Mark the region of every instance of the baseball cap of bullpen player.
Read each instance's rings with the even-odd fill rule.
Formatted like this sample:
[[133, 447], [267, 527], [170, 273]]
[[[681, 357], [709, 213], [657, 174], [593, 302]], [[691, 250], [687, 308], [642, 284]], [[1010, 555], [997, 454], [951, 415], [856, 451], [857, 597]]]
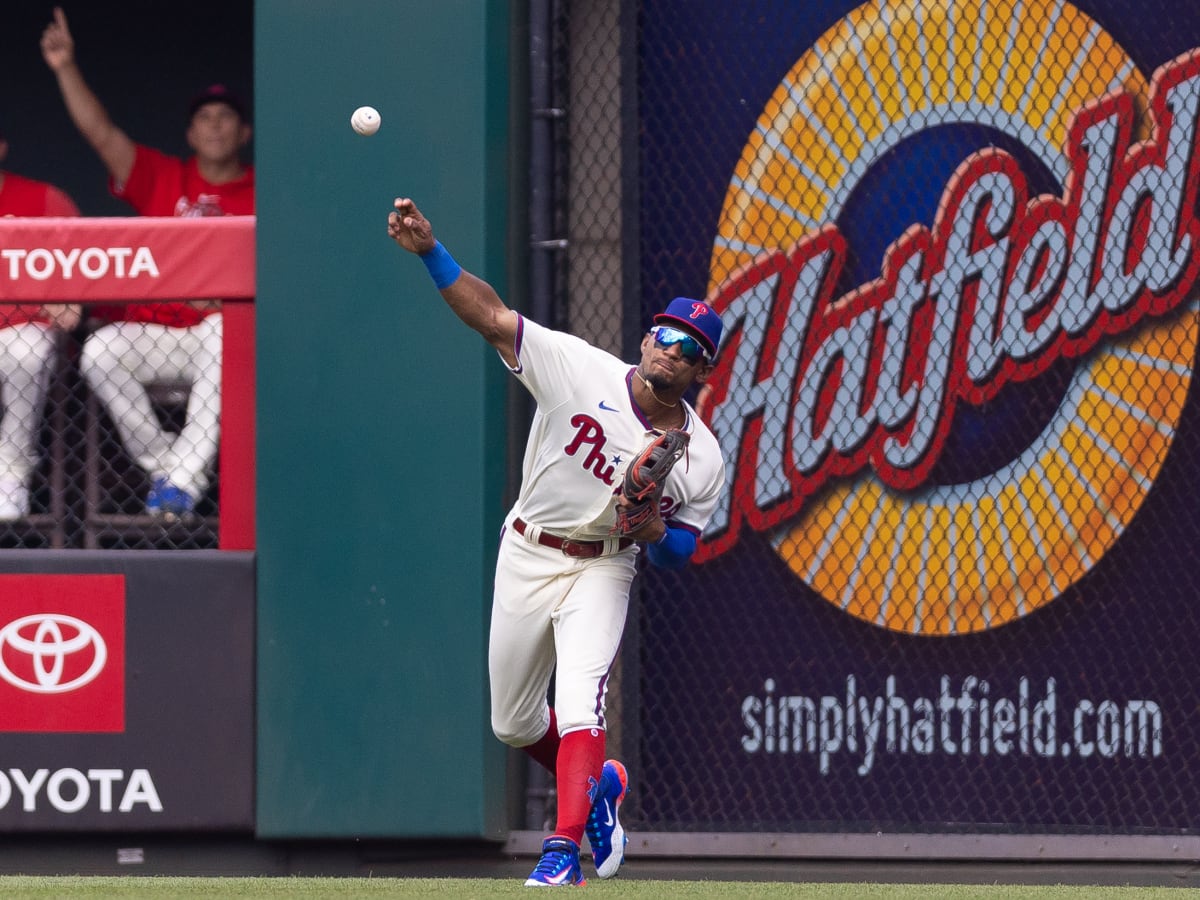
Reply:
[[721, 339], [723, 327], [722, 319], [708, 303], [684, 297], [676, 297], [668, 305], [664, 311], [654, 316], [653, 322], [657, 325], [670, 325], [684, 329], [695, 335], [708, 354], [710, 360], [714, 359]]
[[188, 121], [190, 122], [200, 108], [210, 103], [222, 103], [234, 110], [243, 122], [247, 121], [246, 108], [240, 97], [223, 84], [213, 84], [198, 93], [191, 99], [188, 108]]

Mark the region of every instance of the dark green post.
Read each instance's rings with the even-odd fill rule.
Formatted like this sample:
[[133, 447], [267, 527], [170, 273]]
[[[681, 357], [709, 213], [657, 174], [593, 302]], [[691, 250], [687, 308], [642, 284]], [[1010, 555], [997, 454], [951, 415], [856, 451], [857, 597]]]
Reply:
[[[257, 829], [260, 837], [457, 836], [504, 837], [504, 755], [488, 726], [486, 655], [487, 615], [505, 475], [505, 372], [492, 351], [446, 309], [419, 261], [387, 240], [386, 219], [394, 196], [414, 196], [460, 263], [498, 285], [506, 284], [508, 3], [498, 0], [307, 2], [257, 0], [255, 34], [256, 155], [258, 182], [257, 412], [258, 540]], [[372, 138], [353, 133], [348, 120], [360, 104], [378, 108], [383, 126]]]

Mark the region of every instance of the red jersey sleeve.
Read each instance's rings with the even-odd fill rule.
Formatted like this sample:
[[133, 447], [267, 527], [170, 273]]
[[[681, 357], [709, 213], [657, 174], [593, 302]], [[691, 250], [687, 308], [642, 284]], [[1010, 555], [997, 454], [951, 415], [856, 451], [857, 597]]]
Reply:
[[59, 189], [53, 186], [48, 186], [46, 194], [45, 213], [46, 217], [78, 217], [80, 213], [79, 209], [69, 196]]
[[176, 203], [183, 193], [183, 161], [146, 146], [137, 144], [135, 160], [127, 182], [122, 185], [110, 179], [110, 190], [114, 196], [127, 202], [140, 214], [146, 216], [174, 216]]

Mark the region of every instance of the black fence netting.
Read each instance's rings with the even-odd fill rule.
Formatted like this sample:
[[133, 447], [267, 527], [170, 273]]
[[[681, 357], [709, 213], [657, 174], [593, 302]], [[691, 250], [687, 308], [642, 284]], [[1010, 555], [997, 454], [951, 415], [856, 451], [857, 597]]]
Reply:
[[1190, 389], [1198, 323], [1200, 13], [1184, 2], [747, 2], [657, 0], [653, 3], [550, 4], [554, 148], [535, 177], [556, 183], [555, 310], [569, 328], [629, 355], [653, 312], [679, 294], [708, 302], [724, 319], [724, 344], [706, 388], [693, 398], [721, 445], [728, 478], [691, 567], [679, 574], [643, 566], [622, 662], [614, 741], [635, 779], [626, 810], [631, 827], [664, 830], [982, 830], [1090, 833], [1189, 831], [1200, 810], [1198, 696], [1190, 685], [1197, 636], [1194, 489], [1200, 442]]

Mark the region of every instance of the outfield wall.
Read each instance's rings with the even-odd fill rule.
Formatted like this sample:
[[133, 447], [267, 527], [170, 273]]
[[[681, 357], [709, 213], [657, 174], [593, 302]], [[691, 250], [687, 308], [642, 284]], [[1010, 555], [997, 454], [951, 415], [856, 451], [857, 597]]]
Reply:
[[[730, 326], [709, 406], [730, 477], [693, 569], [641, 578], [627, 642], [622, 747], [641, 783], [622, 811], [648, 847], [666, 854], [1195, 858], [1199, 785], [1190, 672], [1197, 628], [1190, 489], [1198, 463], [1192, 379], [1197, 329], [1198, 21], [1189, 4], [1161, 0], [1144, 9], [1104, 2], [969, 5], [893, 0], [878, 4], [628, 4], [609, 23], [623, 32], [573, 43], [569, 210], [574, 241], [561, 258], [577, 291], [551, 317], [596, 340], [612, 332], [614, 304], [624, 295], [629, 348], [641, 337], [635, 325], [672, 293], [710, 297]], [[503, 836], [503, 753], [486, 726], [485, 626], [492, 553], [507, 471], [503, 367], [438, 301], [418, 263], [387, 245], [383, 223], [392, 196], [415, 195], [462, 263], [501, 285], [527, 249], [508, 227], [512, 135], [507, 129], [508, 8], [460, 3], [429, 10], [379, 3], [299, 10], [279, 0], [256, 7], [260, 197], [255, 832], [260, 838]], [[71, 806], [70, 788], [117, 791], [119, 777], [66, 762], [7, 776], [10, 813], [24, 793]], [[385, 127], [369, 140], [349, 132], [349, 111], [364, 102], [380, 108]], [[620, 46], [623, 105], [613, 105], [617, 69], [587, 53]], [[617, 234], [621, 255], [596, 266], [587, 254]], [[540, 831], [511, 835], [507, 847], [533, 853]], [[132, 582], [142, 557], [112, 557]], [[621, 169], [620, 200], [603, 178]]]
[[[505, 471], [504, 372], [480, 338], [461, 326], [441, 301], [417, 261], [387, 240], [386, 218], [396, 195], [416, 197], [462, 265], [498, 284], [506, 283], [508, 4], [467, 0], [432, 5], [374, 0], [351, 4], [263, 0], [255, 6], [259, 244], [258, 345], [258, 706], [257, 833], [261, 836], [501, 836], [505, 754], [489, 732], [486, 696], [486, 618]], [[350, 130], [349, 114], [364, 103], [381, 111], [381, 131], [367, 139]]]
[[[48, 832], [249, 831], [254, 825], [254, 556], [246, 551], [9, 551], [0, 556], [0, 599], [4, 610], [0, 710], [3, 756], [0, 762], [0, 830]], [[24, 620], [34, 620], [33, 646], [24, 651], [17, 635]]]
[[[256, 155], [258, 187], [256, 323], [257, 421], [228, 428], [254, 404], [226, 393], [225, 425], [237, 441], [256, 434], [257, 495], [230, 502], [258, 526], [237, 532], [243, 551], [166, 552], [6, 551], [0, 558], [0, 591], [6, 640], [1, 657], [20, 673], [1, 684], [5, 758], [0, 761], [0, 831], [217, 830], [280, 837], [452, 837], [504, 839], [505, 756], [486, 723], [486, 612], [506, 468], [504, 373], [481, 341], [452, 319], [417, 262], [386, 240], [386, 216], [395, 195], [412, 194], [431, 212], [441, 236], [464, 264], [500, 285], [507, 279], [508, 9], [502, 2], [305, 4], [276, 1], [254, 5]], [[368, 102], [382, 111], [383, 128], [369, 140], [350, 131], [350, 112]], [[107, 73], [89, 49], [87, 59], [105, 85]], [[48, 694], [43, 679], [72, 689]]]

